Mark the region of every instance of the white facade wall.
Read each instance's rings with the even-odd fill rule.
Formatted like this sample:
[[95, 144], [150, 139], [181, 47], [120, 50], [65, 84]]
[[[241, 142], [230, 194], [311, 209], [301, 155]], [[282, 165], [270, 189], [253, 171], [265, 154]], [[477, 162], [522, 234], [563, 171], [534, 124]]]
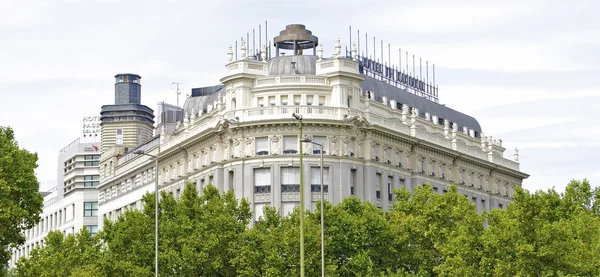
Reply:
[[[84, 211], [85, 202], [92, 203], [97, 207], [98, 199], [97, 185], [99, 181], [99, 173], [98, 166], [100, 152], [98, 147], [100, 143], [81, 143], [78, 139], [60, 151], [57, 164], [58, 184], [49, 194], [44, 197], [44, 205], [40, 222], [31, 229], [25, 231], [26, 243], [17, 249], [13, 249], [9, 267], [13, 267], [20, 257], [27, 256], [33, 248], [44, 244], [44, 240], [49, 231], [59, 230], [65, 235], [77, 233], [85, 226], [93, 231], [98, 230], [98, 220], [97, 211], [88, 211], [87, 217]], [[85, 176], [98, 176], [98, 177], [87, 177], [87, 181]]]
[[[288, 177], [286, 168], [299, 166], [299, 154], [288, 152], [289, 136], [298, 136], [299, 131], [292, 119], [292, 113], [303, 114], [304, 135], [325, 143], [324, 166], [327, 170], [328, 190], [325, 194], [326, 199], [335, 204], [347, 197], [354, 196], [373, 203], [385, 210], [391, 208], [390, 189], [405, 187], [411, 189], [419, 184], [430, 183], [438, 193], [443, 193], [454, 183], [460, 184], [458, 190], [476, 204], [477, 211], [506, 207], [512, 200], [513, 191], [528, 175], [520, 171], [518, 162], [503, 158], [504, 149], [499, 141], [476, 137], [471, 133], [434, 121], [437, 116], [420, 117], [416, 109], [410, 114], [408, 105], [396, 110], [395, 101], [376, 102], [359, 87], [363, 77], [358, 72], [358, 62], [338, 57], [316, 62], [316, 75], [268, 76], [266, 62], [247, 60], [233, 61], [226, 65], [228, 71], [221, 80], [225, 86], [220, 92], [219, 100], [209, 104], [205, 112], [189, 112], [186, 118], [172, 134], [163, 134], [145, 147], [146, 152], [159, 156], [158, 181], [161, 189], [179, 195], [187, 182], [194, 183], [199, 191], [211, 182], [221, 191], [233, 190], [236, 198], [247, 198], [251, 203], [257, 219], [265, 205], [277, 207], [284, 215], [299, 203], [300, 193], [294, 186], [298, 176]], [[154, 170], [152, 158], [131, 153], [110, 162], [99, 188], [100, 214], [113, 220], [134, 202], [139, 209], [141, 196], [145, 193], [154, 191], [154, 180], [148, 177]], [[312, 144], [303, 143], [304, 163], [303, 168], [305, 209], [313, 209], [320, 196], [311, 186], [311, 168], [319, 167], [319, 156]], [[270, 185], [268, 189], [256, 188], [255, 185]]]

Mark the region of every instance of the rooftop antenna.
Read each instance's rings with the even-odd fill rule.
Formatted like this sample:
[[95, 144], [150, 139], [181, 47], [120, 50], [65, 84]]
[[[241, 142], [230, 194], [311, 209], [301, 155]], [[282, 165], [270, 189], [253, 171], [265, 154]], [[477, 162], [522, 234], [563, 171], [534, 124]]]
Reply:
[[384, 46], [383, 40], [381, 40], [381, 54], [380, 52], [381, 60], [382, 65], [384, 62], [384, 49], [383, 44]]
[[[259, 39], [258, 43], [259, 42], [258, 44], [259, 48], [259, 52], [263, 50], [260, 49], [262, 49], [261, 40], [262, 37], [261, 32], [261, 26], [259, 23], [259, 32], [258, 37]], [[257, 58], [258, 58], [259, 61], [261, 57], [260, 57], [261, 55], [259, 54]]]
[[365, 57], [369, 58], [368, 57], [369, 55], [368, 52], [368, 33], [365, 32]]
[[378, 59], [376, 57], [376, 39], [374, 35], [373, 40], [373, 52], [374, 50], [373, 56], [373, 60], [374, 60]]
[[179, 86], [181, 83], [176, 82], [172, 82], [172, 84], [176, 85], [177, 102], [177, 106], [179, 106], [179, 97], [181, 93], [179, 87]]
[[267, 59], [270, 59], [271, 57], [271, 44], [269, 40], [268, 39], [268, 29], [267, 20], [265, 20], [265, 43], [268, 43], [268, 48], [266, 49], [267, 53]]
[[426, 64], [426, 80], [428, 87], [428, 91], [430, 87], [429, 78], [428, 62], [428, 61], [427, 59]]
[[352, 33], [351, 24], [349, 27], [349, 36], [350, 34], [349, 41], [350, 39], [349, 44], [351, 48], [352, 46]]
[[358, 28], [357, 32], [358, 48], [357, 52], [359, 56], [361, 52], [360, 51], [360, 30]]

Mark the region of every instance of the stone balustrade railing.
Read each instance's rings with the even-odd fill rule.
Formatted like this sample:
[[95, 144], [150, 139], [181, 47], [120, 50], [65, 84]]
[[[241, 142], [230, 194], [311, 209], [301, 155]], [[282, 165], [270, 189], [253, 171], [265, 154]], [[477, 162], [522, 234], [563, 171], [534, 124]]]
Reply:
[[325, 86], [329, 85], [329, 79], [326, 77], [307, 75], [297, 75], [293, 76], [278, 76], [258, 78], [254, 81], [254, 86], [257, 88], [272, 86], [278, 86], [288, 84], [316, 85], [320, 85]]

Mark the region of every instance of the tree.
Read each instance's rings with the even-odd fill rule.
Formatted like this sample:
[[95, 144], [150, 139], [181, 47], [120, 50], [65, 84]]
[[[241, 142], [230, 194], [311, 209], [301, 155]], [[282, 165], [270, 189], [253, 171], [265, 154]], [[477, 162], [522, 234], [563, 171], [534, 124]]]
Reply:
[[107, 276], [102, 269], [103, 254], [101, 251], [101, 244], [99, 239], [91, 234], [85, 227], [77, 234], [72, 234], [65, 237], [60, 231], [53, 231], [49, 232], [45, 239], [45, 246], [34, 248], [30, 253], [28, 258], [21, 258], [17, 263], [17, 267], [15, 273], [17, 277], [29, 277], [42, 276], [55, 277], [70, 276], [74, 277], [87, 276]]
[[[249, 203], [245, 200], [237, 201], [231, 191], [221, 195], [213, 185], [205, 187], [200, 196], [193, 184], [187, 184], [180, 199], [176, 199], [172, 193], [161, 192], [159, 219], [159, 271], [174, 276], [235, 276], [236, 269], [231, 262], [236, 253], [235, 250], [240, 238], [245, 231], [251, 217]], [[147, 194], [144, 198], [144, 211], [128, 211], [115, 222], [105, 221], [104, 228], [100, 233], [108, 247], [107, 252], [113, 264], [107, 265], [109, 276], [152, 276], [154, 271], [154, 194]]]
[[40, 220], [40, 215], [43, 205], [43, 198], [39, 192], [39, 186], [34, 171], [37, 166], [37, 155], [19, 147], [15, 139], [13, 130], [9, 127], [0, 127], [0, 230], [0, 267], [6, 265], [11, 256], [11, 249], [22, 245], [25, 241], [23, 234], [24, 230], [31, 228]]
[[477, 276], [480, 254], [480, 243], [479, 238], [483, 231], [483, 217], [477, 213], [473, 203], [469, 202], [468, 198], [457, 192], [457, 186], [453, 184], [447, 193], [441, 194], [435, 193], [429, 185], [423, 185], [415, 188], [412, 193], [408, 189], [404, 188], [395, 191], [395, 202], [388, 214], [392, 241], [397, 252], [396, 263], [390, 270], [400, 276]]
[[563, 194], [558, 194], [554, 189], [532, 193], [519, 188], [515, 194], [515, 201], [505, 210], [493, 210], [488, 216], [489, 226], [482, 235], [483, 249], [481, 264], [482, 271], [481, 276], [600, 276], [600, 218], [596, 211], [597, 189], [592, 191], [587, 180], [582, 182], [573, 181], [569, 184]]

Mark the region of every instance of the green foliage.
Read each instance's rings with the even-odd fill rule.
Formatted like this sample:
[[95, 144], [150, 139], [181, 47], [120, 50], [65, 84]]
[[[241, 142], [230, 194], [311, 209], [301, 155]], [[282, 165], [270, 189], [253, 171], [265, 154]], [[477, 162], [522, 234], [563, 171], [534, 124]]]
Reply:
[[13, 130], [9, 127], [0, 127], [0, 238], [0, 267], [6, 265], [10, 257], [10, 250], [24, 243], [25, 239], [22, 232], [23, 231], [32, 227], [39, 221], [43, 203], [43, 198], [39, 192], [39, 186], [34, 171], [37, 166], [37, 155], [19, 147], [15, 139]]
[[[600, 217], [598, 213], [598, 189], [592, 190], [588, 182], [572, 181], [562, 196], [553, 191], [530, 193], [520, 189], [515, 195], [515, 202], [505, 210], [496, 209], [483, 215], [477, 213], [474, 205], [453, 186], [445, 194], [436, 194], [429, 185], [420, 186], [411, 191], [403, 188], [396, 191], [393, 205], [387, 213], [370, 203], [349, 197], [337, 205], [325, 204], [325, 258], [327, 276], [392, 276], [396, 277], [437, 276], [600, 276]], [[282, 217], [281, 212], [272, 207], [266, 207], [260, 220], [249, 228], [252, 215], [247, 200], [237, 201], [231, 192], [221, 194], [214, 186], [207, 186], [200, 195], [192, 185], [187, 185], [179, 200], [169, 193], [161, 193], [159, 221], [160, 225], [160, 272], [165, 276], [299, 276], [299, 222], [301, 211], [298, 206], [289, 216]], [[103, 230], [93, 237], [84, 229], [77, 235], [64, 238], [57, 232], [50, 233], [46, 239], [46, 246], [34, 249], [28, 259], [20, 259], [15, 276], [154, 276], [154, 193], [144, 197], [144, 210], [126, 212], [115, 222], [105, 221]], [[305, 211], [305, 276], [320, 276], [321, 262], [320, 203], [314, 212]]]
[[101, 250], [101, 245], [100, 240], [96, 237], [92, 236], [85, 227], [78, 234], [65, 236], [59, 231], [50, 231], [45, 239], [45, 247], [35, 247], [30, 253], [28, 258], [21, 258], [17, 263], [17, 267], [15, 273], [16, 276], [46, 276], [50, 277], [69, 276], [86, 276], [81, 273], [86, 272], [87, 276], [107, 276], [103, 274], [101, 262], [103, 259], [104, 254]]
[[545, 192], [539, 191], [533, 194], [521, 189], [515, 193], [515, 202], [508, 206], [507, 210], [494, 210], [488, 215], [489, 225], [482, 237], [483, 245], [483, 250], [481, 263], [483, 276], [600, 276], [600, 219], [595, 209], [597, 189], [593, 193], [587, 180], [581, 182], [573, 181], [568, 185], [564, 194], [560, 195], [553, 190]]
[[478, 270], [480, 242], [479, 238], [483, 231], [483, 217], [476, 212], [474, 204], [469, 202], [467, 198], [457, 192], [457, 188], [455, 184], [444, 194], [436, 194], [430, 186], [419, 186], [414, 189], [412, 197], [410, 191], [404, 188], [396, 191], [396, 201], [388, 215], [390, 222], [393, 243], [397, 251], [397, 266], [391, 270], [403, 272], [417, 276], [476, 276]]

